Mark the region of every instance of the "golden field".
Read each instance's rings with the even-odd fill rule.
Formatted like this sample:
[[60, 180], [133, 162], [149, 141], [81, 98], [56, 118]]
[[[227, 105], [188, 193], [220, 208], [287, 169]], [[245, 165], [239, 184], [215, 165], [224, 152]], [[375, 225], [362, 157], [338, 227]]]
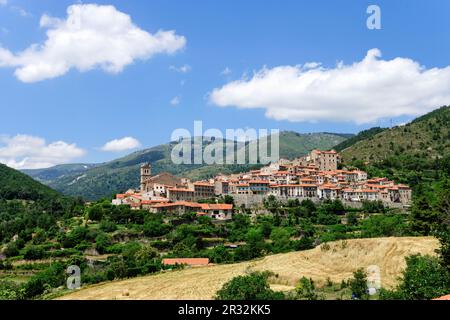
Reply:
[[183, 299], [202, 300], [213, 299], [215, 294], [223, 285], [233, 277], [253, 271], [271, 271], [279, 276], [271, 278], [271, 285], [274, 290], [288, 290], [293, 288], [298, 280], [304, 276], [312, 278], [319, 285], [325, 283], [327, 278], [336, 283], [352, 277], [352, 273], [359, 268], [366, 268], [372, 265], [377, 265], [381, 270], [382, 287], [389, 288], [394, 286], [405, 267], [405, 257], [416, 253], [434, 255], [440, 243], [433, 237], [414, 237], [396, 238], [391, 238], [359, 239], [333, 242], [310, 250], [268, 256], [254, 261], [225, 265], [212, 265], [204, 267], [189, 268], [182, 270], [165, 272], [154, 275], [105, 283], [87, 287], [58, 298], [64, 300], [110, 300], [114, 299], [125, 300], [148, 300]]

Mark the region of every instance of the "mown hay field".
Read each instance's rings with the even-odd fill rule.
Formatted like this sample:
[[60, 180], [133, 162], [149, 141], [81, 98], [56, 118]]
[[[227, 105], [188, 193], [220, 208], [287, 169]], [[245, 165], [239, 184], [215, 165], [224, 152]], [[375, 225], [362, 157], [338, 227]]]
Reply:
[[272, 288], [278, 290], [287, 290], [294, 287], [297, 281], [303, 276], [310, 277], [319, 285], [324, 284], [327, 278], [336, 283], [352, 277], [353, 272], [360, 268], [366, 268], [374, 265], [379, 267], [381, 271], [381, 283], [384, 288], [390, 288], [394, 286], [405, 267], [405, 257], [414, 254], [424, 254], [435, 255], [435, 251], [439, 246], [438, 240], [431, 237], [409, 237], [399, 238], [390, 238], [360, 239], [333, 242], [310, 250], [268, 256], [255, 261], [224, 265], [214, 265], [167, 272], [143, 277], [105, 283], [87, 287], [61, 297], [58, 299], [73, 300], [163, 300], [167, 299], [180, 300], [188, 299], [195, 300], [202, 300], [213, 299], [217, 291], [228, 281], [236, 276], [245, 274], [252, 271], [271, 271], [279, 276], [271, 279]]

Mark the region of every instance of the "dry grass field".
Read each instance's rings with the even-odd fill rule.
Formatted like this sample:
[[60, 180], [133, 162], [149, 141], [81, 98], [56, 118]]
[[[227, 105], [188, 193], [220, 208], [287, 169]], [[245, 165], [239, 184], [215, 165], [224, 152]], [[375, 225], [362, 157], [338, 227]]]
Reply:
[[324, 283], [328, 277], [334, 282], [340, 282], [351, 277], [353, 272], [359, 268], [366, 268], [372, 265], [377, 265], [381, 270], [382, 286], [386, 288], [393, 287], [405, 266], [404, 257], [416, 253], [435, 255], [434, 250], [438, 248], [439, 243], [436, 239], [429, 237], [390, 238], [362, 239], [335, 242], [310, 250], [269, 256], [255, 261], [226, 265], [216, 265], [186, 269], [178, 271], [169, 271], [155, 275], [105, 283], [88, 287], [61, 297], [59, 299], [91, 300], [103, 299], [110, 300], [114, 299], [143, 300], [186, 299], [200, 300], [213, 298], [217, 290], [221, 288], [224, 283], [234, 277], [248, 272], [270, 270], [279, 276], [271, 281], [272, 288], [276, 290], [288, 290], [294, 287], [299, 278], [303, 276], [310, 277], [320, 285]]

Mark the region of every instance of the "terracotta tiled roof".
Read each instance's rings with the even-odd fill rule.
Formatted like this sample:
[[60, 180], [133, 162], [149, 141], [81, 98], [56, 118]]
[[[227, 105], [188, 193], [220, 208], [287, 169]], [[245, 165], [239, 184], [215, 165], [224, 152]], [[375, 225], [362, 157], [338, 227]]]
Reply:
[[184, 201], [177, 201], [179, 202], [169, 203], [159, 203], [152, 206], [150, 207], [155, 208], [164, 208], [182, 206], [193, 208], [196, 208], [204, 210], [232, 210], [234, 205], [230, 204], [214, 204], [200, 203]]
[[182, 201], [177, 201], [179, 202], [169, 203], [161, 203], [153, 205], [152, 208], [158, 208], [173, 207], [182, 206], [196, 208], [201, 208], [201, 204], [192, 202]]
[[213, 187], [215, 186], [211, 184], [206, 182], [195, 182], [194, 185], [197, 186]]
[[209, 259], [207, 258], [165, 258], [167, 259], [163, 259], [163, 264], [166, 265], [187, 264], [185, 265], [195, 266], [208, 265], [209, 263]]
[[172, 191], [173, 192], [190, 192], [194, 193], [195, 191], [190, 189], [184, 188], [169, 188], [168, 190]]
[[166, 203], [170, 201], [167, 199], [162, 199], [160, 200], [143, 200], [142, 199], [141, 204], [151, 204]]
[[233, 209], [233, 205], [231, 204], [206, 204], [206, 206], [202, 206], [202, 209], [207, 210], [229, 210]]

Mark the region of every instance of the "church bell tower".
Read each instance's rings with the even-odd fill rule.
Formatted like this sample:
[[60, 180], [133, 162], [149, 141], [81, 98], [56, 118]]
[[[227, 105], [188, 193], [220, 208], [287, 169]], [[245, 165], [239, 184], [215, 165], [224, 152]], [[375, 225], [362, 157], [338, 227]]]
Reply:
[[146, 185], [147, 181], [151, 178], [151, 166], [149, 163], [145, 163], [141, 165], [140, 173], [141, 179], [141, 192], [146, 192]]

